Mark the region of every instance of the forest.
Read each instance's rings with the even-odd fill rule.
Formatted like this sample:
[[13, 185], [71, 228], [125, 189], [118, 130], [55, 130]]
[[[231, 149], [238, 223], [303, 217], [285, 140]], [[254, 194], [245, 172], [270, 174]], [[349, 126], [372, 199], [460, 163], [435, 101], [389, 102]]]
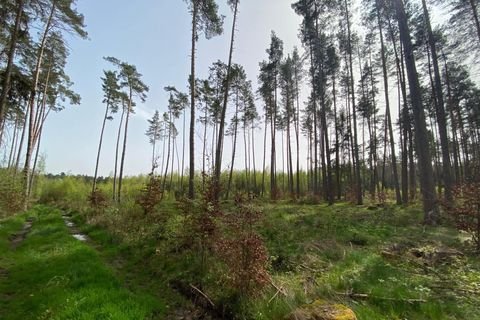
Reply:
[[[136, 121], [145, 115], [145, 104], [158, 88], [158, 83], [148, 83], [139, 63], [125, 60], [115, 48], [82, 66], [89, 79], [99, 79], [95, 119], [95, 140], [72, 136], [64, 157], [76, 150], [90, 170], [83, 172], [72, 163], [67, 174], [56, 170], [46, 154], [57, 136], [69, 136], [68, 122], [60, 126], [53, 119], [71, 108], [86, 108], [68, 69], [74, 41], [88, 42], [95, 35], [76, 0], [0, 0], [0, 319], [274, 319], [297, 320], [412, 319], [480, 319], [480, 80], [479, 76], [480, 42], [479, 0], [262, 0], [254, 5], [287, 8], [301, 22], [293, 24], [283, 16], [285, 28], [296, 31], [299, 46], [289, 46], [277, 30], [269, 30], [269, 41], [262, 47], [250, 46], [247, 51], [263, 53], [254, 73], [239, 61], [239, 39], [247, 23], [262, 25], [242, 11], [253, 0], [171, 0], [165, 7], [181, 7], [188, 19], [189, 37], [178, 37], [188, 48], [188, 56], [172, 52], [186, 66], [183, 84], [163, 76], [161, 90], [166, 101], [155, 101], [156, 110], [148, 110], [141, 134], [148, 146], [139, 153]], [[219, 54], [225, 58], [204, 64], [209, 42], [223, 35], [227, 40]], [[132, 165], [148, 158], [147, 171], [132, 175]], [[88, 64], [106, 66], [100, 74], [89, 72]], [[96, 152], [78, 151], [85, 140]], [[103, 32], [116, 33], [105, 24]], [[155, 30], [158, 35], [172, 30]]]

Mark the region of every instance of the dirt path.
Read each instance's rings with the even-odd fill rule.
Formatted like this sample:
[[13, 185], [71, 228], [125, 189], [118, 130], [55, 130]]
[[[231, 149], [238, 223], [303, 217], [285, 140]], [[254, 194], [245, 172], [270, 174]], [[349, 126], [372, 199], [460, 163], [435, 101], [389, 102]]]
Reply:
[[81, 241], [90, 242], [88, 238], [85, 234], [81, 233], [80, 231], [72, 221], [70, 216], [64, 213], [63, 215], [62, 213], [62, 217], [65, 223], [65, 224], [69, 229], [72, 236], [76, 239]]
[[15, 250], [25, 239], [28, 234], [31, 230], [33, 223], [34, 219], [33, 217], [29, 217], [23, 226], [22, 230], [17, 233], [11, 238], [10, 243], [12, 250]]

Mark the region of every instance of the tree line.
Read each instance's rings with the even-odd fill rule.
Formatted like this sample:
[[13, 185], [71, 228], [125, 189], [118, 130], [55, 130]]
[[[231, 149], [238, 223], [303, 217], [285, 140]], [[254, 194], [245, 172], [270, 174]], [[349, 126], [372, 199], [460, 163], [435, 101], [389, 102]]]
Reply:
[[[157, 111], [149, 121], [146, 134], [152, 146], [151, 176], [161, 176], [162, 190], [173, 189], [193, 199], [198, 188], [205, 188], [207, 175], [213, 180], [216, 200], [229, 197], [238, 178], [234, 173], [239, 148], [243, 148], [242, 190], [275, 200], [283, 196], [295, 199], [310, 195], [330, 203], [346, 199], [362, 205], [365, 197], [382, 202], [391, 190], [397, 204], [406, 204], [418, 198], [423, 202], [426, 223], [434, 224], [438, 221], [440, 201], [452, 202], [454, 185], [479, 179], [480, 89], [470, 72], [480, 53], [480, 26], [477, 9], [478, 1], [443, 0], [434, 2], [393, 0], [363, 0], [357, 3], [350, 0], [297, 0], [290, 7], [303, 19], [298, 31], [302, 46], [286, 53], [282, 41], [273, 30], [265, 59], [260, 62], [256, 90], [242, 66], [236, 62], [234, 49], [239, 19], [249, 19], [240, 13], [242, 3], [238, 0], [228, 0], [232, 21], [225, 62], [217, 61], [210, 68], [206, 79], [196, 78], [197, 43], [203, 35], [207, 40], [224, 32], [224, 22], [216, 0], [186, 0], [187, 8], [191, 16], [191, 33], [190, 72], [187, 83], [188, 93], [166, 86], [169, 99], [165, 113]], [[2, 5], [0, 39], [1, 82], [0, 131], [7, 166], [17, 171], [22, 159], [26, 200], [34, 177], [36, 160], [31, 168], [32, 157], [37, 158], [43, 125], [51, 110], [58, 112], [65, 97], [78, 104], [80, 97], [69, 89], [71, 82], [63, 70], [68, 52], [61, 34], [67, 30], [85, 38], [82, 15], [74, 10], [74, 1], [59, 0], [9, 1]], [[128, 133], [128, 122], [136, 104], [145, 101], [148, 90], [135, 66], [112, 57], [105, 57], [113, 66], [102, 77], [105, 108], [91, 193], [95, 192], [104, 131], [107, 121], [120, 114], [115, 157], [112, 198], [120, 202]], [[432, 25], [432, 13], [435, 6], [443, 12], [445, 24]], [[29, 29], [33, 25], [43, 26], [44, 34], [32, 38]], [[229, 158], [224, 155], [225, 139], [230, 139], [232, 150]], [[195, 135], [201, 131], [203, 145], [195, 146]], [[264, 146], [262, 154], [254, 153], [259, 142]], [[306, 162], [299, 156], [306, 153]], [[201, 176], [194, 170], [201, 167]]]

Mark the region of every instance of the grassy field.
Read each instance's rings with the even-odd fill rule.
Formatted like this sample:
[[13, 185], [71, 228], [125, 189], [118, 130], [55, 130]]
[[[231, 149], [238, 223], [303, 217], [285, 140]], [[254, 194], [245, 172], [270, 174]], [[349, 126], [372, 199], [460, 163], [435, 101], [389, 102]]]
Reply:
[[[85, 205], [83, 209], [67, 210], [80, 230], [88, 235], [90, 241], [86, 243], [73, 239], [64, 224], [59, 210], [40, 206], [28, 212], [0, 221], [0, 319], [181, 319], [180, 312], [192, 317], [199, 312], [187, 297], [172, 289], [172, 283], [201, 284], [202, 291], [218, 306], [225, 306], [240, 319], [281, 319], [300, 306], [320, 299], [349, 306], [361, 320], [390, 319], [480, 319], [480, 261], [466, 235], [448, 226], [423, 227], [421, 209], [414, 206], [404, 208], [392, 205], [378, 206], [355, 206], [345, 203], [328, 206], [323, 204], [253, 201], [253, 206], [262, 211], [262, 218], [254, 228], [262, 238], [268, 251], [268, 271], [272, 280], [263, 289], [250, 296], [239, 296], [229, 284], [227, 267], [214, 253], [206, 257], [207, 270], [199, 277], [200, 269], [197, 248], [186, 239], [186, 216], [178, 203], [170, 200], [160, 204], [154, 213], [146, 215], [131, 201], [125, 201], [120, 207], [111, 206], [100, 212], [93, 211]], [[34, 217], [33, 227], [26, 238], [16, 249], [12, 249], [9, 238], [20, 230], [27, 217]], [[236, 208], [230, 201], [222, 204], [226, 214], [233, 214]]]
[[[300, 305], [322, 299], [345, 304], [352, 308], [360, 319], [477, 319], [480, 312], [480, 264], [478, 258], [471, 249], [467, 236], [447, 227], [425, 228], [422, 224], [421, 210], [415, 207], [401, 208], [393, 206], [379, 207], [358, 207], [347, 204], [339, 204], [329, 207], [325, 205], [295, 204], [287, 202], [256, 204], [263, 209], [263, 218], [257, 228], [265, 242], [269, 256], [269, 272], [275, 285], [286, 294], [278, 294], [275, 287], [268, 285], [255, 297], [237, 299], [229, 290], [220, 274], [223, 266], [211, 267], [202, 280], [204, 292], [216, 302], [232, 306], [241, 319], [280, 319]], [[148, 281], [148, 290], [157, 292], [175, 280], [194, 281], [198, 269], [196, 253], [182, 247], [181, 232], [183, 218], [174, 203], [163, 203], [155, 214], [144, 216], [140, 214], [127, 214], [122, 210], [108, 210], [101, 214], [75, 214], [76, 220], [91, 237], [109, 251], [111, 261], [122, 260], [123, 274], [129, 274], [134, 279], [123, 279], [128, 282]], [[220, 264], [214, 257], [208, 259], [210, 265]]]

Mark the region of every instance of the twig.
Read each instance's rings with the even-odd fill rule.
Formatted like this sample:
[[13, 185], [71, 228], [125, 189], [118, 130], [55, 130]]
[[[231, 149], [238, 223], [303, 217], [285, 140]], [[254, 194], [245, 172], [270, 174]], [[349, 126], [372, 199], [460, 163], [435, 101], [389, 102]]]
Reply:
[[190, 287], [195, 290], [205, 298], [212, 306], [213, 307], [215, 307], [214, 303], [211, 300], [208, 296], [195, 286], [191, 284], [189, 284]]
[[283, 287], [279, 287], [273, 283], [273, 282], [270, 277], [269, 282], [277, 291], [276, 295], [277, 294], [280, 293], [284, 295], [286, 297], [287, 295], [284, 288]]
[[336, 292], [335, 294], [344, 296], [352, 298], [363, 299], [374, 299], [381, 300], [394, 301], [398, 301], [412, 303], [423, 303], [427, 302], [426, 300], [422, 299], [404, 299], [394, 298], [384, 297], [372, 296], [367, 294], [359, 293], [340, 293]]

